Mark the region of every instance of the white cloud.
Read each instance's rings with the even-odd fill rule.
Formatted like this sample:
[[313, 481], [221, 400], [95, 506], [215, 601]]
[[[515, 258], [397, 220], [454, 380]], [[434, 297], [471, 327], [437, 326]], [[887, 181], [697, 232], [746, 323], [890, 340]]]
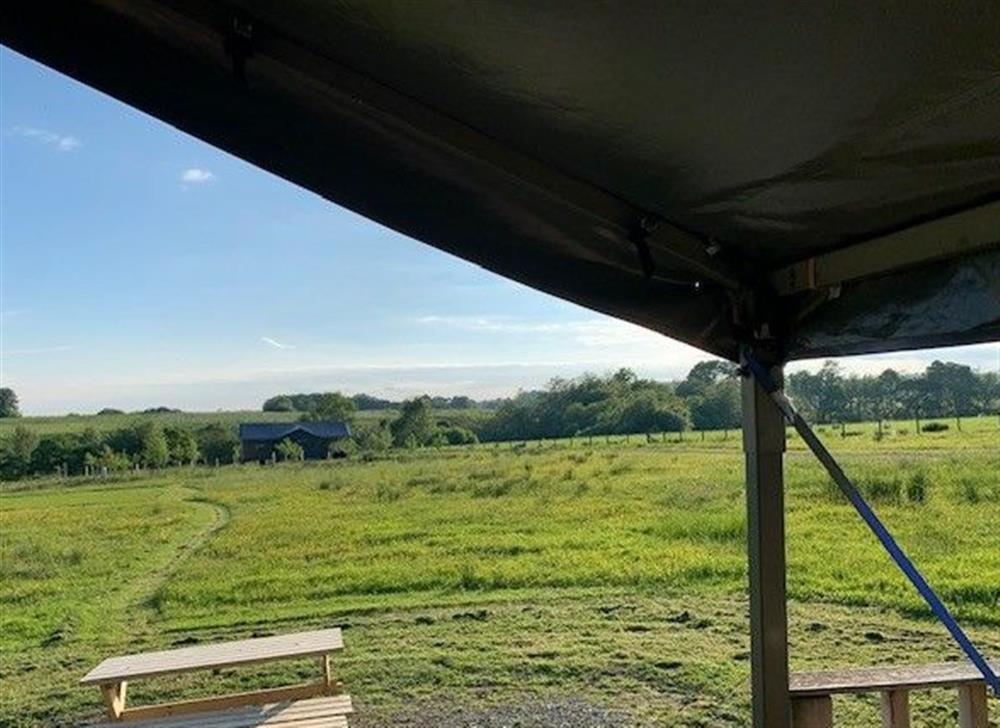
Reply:
[[578, 344], [587, 347], [597, 347], [639, 344], [660, 344], [668, 340], [661, 335], [628, 322], [609, 318], [597, 318], [578, 321], [560, 322], [526, 322], [506, 317], [484, 316], [439, 316], [431, 315], [417, 318], [417, 323], [450, 327], [468, 331], [520, 334], [561, 334]]
[[296, 348], [292, 345], [286, 344], [279, 342], [274, 339], [269, 337], [263, 336], [260, 340], [265, 343], [274, 348], [283, 350], [292, 349]]
[[63, 352], [73, 350], [76, 348], [68, 345], [58, 345], [56, 346], [24, 349], [8, 350], [0, 351], [0, 355], [5, 356], [34, 355]]
[[25, 138], [32, 139], [44, 144], [52, 146], [58, 150], [65, 152], [74, 150], [82, 144], [76, 136], [62, 134], [47, 130], [34, 127], [27, 127], [17, 126], [12, 128], [12, 133]]
[[202, 184], [215, 180], [215, 175], [210, 171], [205, 169], [195, 168], [189, 168], [184, 170], [181, 176], [181, 182], [188, 184]]

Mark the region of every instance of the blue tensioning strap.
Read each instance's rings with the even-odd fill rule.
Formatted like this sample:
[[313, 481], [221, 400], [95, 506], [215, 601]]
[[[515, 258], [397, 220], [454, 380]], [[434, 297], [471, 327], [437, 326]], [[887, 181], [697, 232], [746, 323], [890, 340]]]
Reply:
[[769, 395], [817, 457], [895, 562], [914, 586], [984, 678], [995, 694], [1000, 697], [1000, 679], [981, 653], [966, 635], [951, 613], [898, 544], [893, 537], [809, 426], [781, 391], [767, 369], [748, 353], [744, 352], [743, 359], [746, 368]]

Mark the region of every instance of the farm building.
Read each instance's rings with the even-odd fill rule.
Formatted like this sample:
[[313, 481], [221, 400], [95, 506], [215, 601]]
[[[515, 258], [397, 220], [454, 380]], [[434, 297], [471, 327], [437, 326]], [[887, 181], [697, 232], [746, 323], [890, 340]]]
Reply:
[[271, 459], [277, 445], [286, 439], [293, 441], [302, 447], [305, 459], [322, 459], [327, 458], [333, 444], [350, 437], [351, 433], [348, 425], [343, 422], [328, 421], [324, 422], [280, 423], [251, 423], [241, 424], [239, 430], [242, 459], [246, 461], [258, 460], [262, 462]]

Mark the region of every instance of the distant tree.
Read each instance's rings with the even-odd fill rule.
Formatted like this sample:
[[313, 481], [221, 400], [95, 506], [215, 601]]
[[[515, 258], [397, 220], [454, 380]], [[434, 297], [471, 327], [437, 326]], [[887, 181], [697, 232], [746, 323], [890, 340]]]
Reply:
[[455, 445], [474, 444], [478, 442], [478, 438], [475, 433], [466, 428], [457, 426], [450, 426], [445, 428], [440, 429], [439, 433], [444, 444]]
[[389, 449], [393, 443], [393, 439], [392, 434], [387, 423], [381, 421], [377, 426], [360, 428], [354, 433], [354, 439], [358, 447], [362, 452], [375, 453], [383, 452]]
[[114, 452], [123, 454], [133, 459], [138, 460], [142, 447], [142, 432], [139, 425], [114, 430], [107, 434], [104, 439], [104, 443]]
[[113, 451], [109, 446], [105, 445], [99, 453], [93, 454], [88, 454], [85, 464], [98, 471], [106, 470], [109, 472], [116, 472], [128, 470], [131, 466], [131, 460], [124, 454]]
[[357, 394], [352, 396], [352, 399], [355, 403], [358, 410], [364, 411], [392, 409], [398, 406], [398, 403], [385, 399], [376, 397], [366, 394]]
[[657, 432], [679, 432], [687, 429], [689, 424], [687, 408], [681, 400], [675, 396], [666, 397], [653, 391], [643, 391], [633, 396], [625, 403], [617, 417], [617, 421], [614, 430], [622, 434], [642, 432], [648, 433]]
[[844, 380], [839, 365], [832, 361], [826, 361], [820, 370], [814, 374], [807, 371], [801, 371], [790, 374], [787, 378], [787, 388], [790, 396], [804, 413], [821, 422], [831, 422], [844, 418], [847, 413], [847, 400], [844, 388]]
[[39, 438], [35, 432], [26, 427], [19, 425], [14, 430], [11, 436], [0, 440], [0, 477], [6, 480], [16, 479], [28, 475], [31, 471], [32, 456], [39, 443]]
[[19, 404], [18, 397], [12, 388], [4, 387], [0, 389], [0, 418], [11, 418], [20, 416]]
[[168, 464], [170, 459], [170, 452], [168, 442], [163, 429], [157, 424], [153, 422], [144, 422], [137, 426], [137, 431], [140, 441], [139, 461], [147, 467], [156, 468], [162, 467]]
[[961, 428], [960, 416], [973, 413], [978, 381], [971, 368], [957, 363], [934, 361], [927, 369], [925, 375], [927, 389], [935, 405], [941, 412], [955, 416], [959, 430]]
[[703, 393], [706, 388], [717, 383], [733, 379], [737, 376], [737, 367], [729, 362], [718, 360], [708, 360], [697, 363], [690, 371], [685, 380], [677, 386], [676, 393], [683, 397], [695, 395]]
[[63, 468], [65, 466], [69, 467], [74, 457], [77, 441], [76, 437], [68, 433], [56, 433], [42, 436], [32, 454], [30, 464], [30, 472], [43, 475], [52, 473]]
[[869, 410], [877, 421], [879, 437], [883, 435], [883, 421], [897, 416], [902, 409], [902, 392], [903, 380], [902, 376], [892, 369], [886, 369], [876, 378], [866, 378], [866, 393], [870, 401]]
[[300, 461], [304, 460], [304, 450], [301, 445], [288, 438], [285, 438], [275, 446], [275, 451], [279, 460], [284, 461]]
[[97, 412], [97, 415], [101, 416], [114, 415], [121, 415], [126, 414], [122, 410], [114, 408], [104, 408]]
[[339, 421], [351, 424], [356, 410], [356, 403], [350, 398], [345, 396], [339, 392], [329, 392], [318, 396], [313, 403], [313, 408], [302, 416], [303, 421]]
[[176, 413], [180, 413], [182, 410], [176, 408], [172, 408], [164, 406], [156, 406], [158, 407], [153, 407], [142, 410], [142, 414], [159, 414]]
[[432, 417], [430, 402], [428, 397], [422, 396], [403, 403], [400, 417], [391, 423], [390, 428], [395, 446], [414, 447], [423, 445], [428, 443], [433, 435], [435, 427]]
[[198, 444], [196, 438], [189, 430], [177, 427], [168, 427], [163, 429], [168, 449], [168, 460], [170, 464], [177, 465], [194, 464], [199, 458]]
[[697, 430], [715, 430], [739, 427], [741, 422], [741, 404], [739, 383], [734, 379], [725, 379], [705, 386], [700, 393], [689, 400], [692, 423]]
[[238, 459], [236, 455], [239, 447], [239, 442], [232, 428], [216, 423], [204, 426], [195, 432], [199, 450], [206, 464], [213, 464], [217, 461], [221, 463], [231, 463]]
[[266, 412], [288, 412], [296, 410], [293, 400], [287, 395], [280, 395], [266, 400], [263, 405], [262, 410]]

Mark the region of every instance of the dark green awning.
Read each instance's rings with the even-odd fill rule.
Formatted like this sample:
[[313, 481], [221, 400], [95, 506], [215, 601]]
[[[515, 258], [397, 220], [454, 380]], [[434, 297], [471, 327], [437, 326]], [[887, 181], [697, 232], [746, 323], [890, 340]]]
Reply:
[[374, 220], [529, 285], [733, 358], [740, 342], [757, 342], [791, 358], [1000, 340], [1000, 2], [525, 3], [502, 0], [395, 2], [388, 0], [248, 0], [239, 4], [185, 0], [9, 0], [2, 8], [2, 43]]

